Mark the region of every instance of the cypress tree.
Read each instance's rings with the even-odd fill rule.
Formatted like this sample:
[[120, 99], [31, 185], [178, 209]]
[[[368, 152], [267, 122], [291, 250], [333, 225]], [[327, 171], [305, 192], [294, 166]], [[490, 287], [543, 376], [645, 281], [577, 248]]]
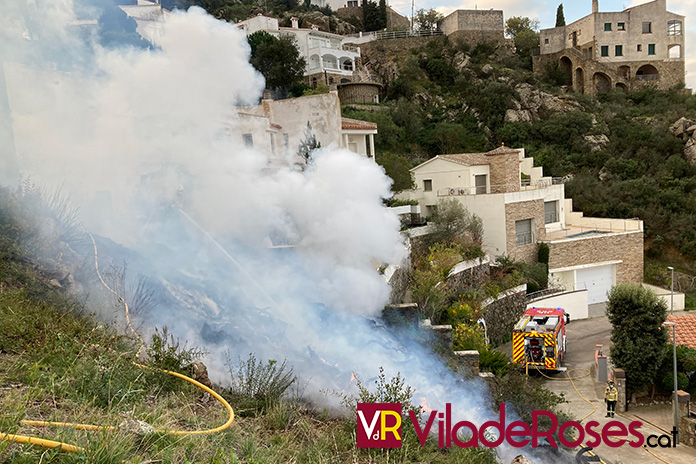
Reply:
[[565, 21], [563, 4], [560, 4], [557, 9], [557, 11], [556, 22], [555, 27], [565, 26], [566, 25], [566, 21]]

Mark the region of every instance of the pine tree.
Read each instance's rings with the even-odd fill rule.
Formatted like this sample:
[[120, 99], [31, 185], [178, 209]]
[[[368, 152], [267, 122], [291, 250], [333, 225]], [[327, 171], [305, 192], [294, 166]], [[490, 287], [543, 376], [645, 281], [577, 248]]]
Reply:
[[558, 6], [557, 12], [556, 21], [555, 27], [559, 27], [567, 25], [566, 24], [566, 20], [565, 22], [563, 3]]

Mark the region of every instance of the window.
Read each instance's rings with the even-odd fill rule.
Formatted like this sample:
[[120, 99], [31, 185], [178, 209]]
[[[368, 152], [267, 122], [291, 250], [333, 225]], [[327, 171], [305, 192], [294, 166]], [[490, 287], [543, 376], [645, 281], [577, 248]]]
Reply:
[[611, 31], [612, 29], [612, 23], [604, 23], [604, 31]]
[[642, 33], [644, 34], [648, 34], [652, 33], [652, 23], [650, 22], [643, 22], [642, 25]]
[[358, 1], [356, 0], [351, 0], [347, 1], [347, 7], [358, 7]]
[[283, 135], [283, 139], [284, 147], [286, 150], [289, 148], [289, 135], [288, 133], [284, 133]]
[[276, 152], [275, 146], [275, 143], [274, 134], [271, 133], [270, 135], [269, 133], [270, 141], [271, 152], [274, 156]]
[[673, 36], [683, 35], [682, 34], [682, 25], [681, 21], [675, 20], [671, 20], [669, 21], [668, 22], [668, 35]]
[[428, 179], [423, 181], [424, 187], [424, 191], [428, 192], [431, 191], [432, 191], [432, 180]]
[[655, 55], [656, 53], [655, 48], [655, 44], [649, 44], [648, 47], [648, 55]]
[[545, 218], [545, 224], [556, 223], [554, 222], [559, 222], [557, 210], [558, 201], [544, 202]]
[[549, 44], [549, 39], [547, 38], [546, 37], [544, 43], [547, 44]]
[[637, 46], [637, 52], [642, 52], [642, 46], [643, 45], [639, 44]]
[[624, 22], [620, 22], [618, 23], [617, 24], [617, 30], [620, 31], [625, 31], [625, 24]]
[[242, 134], [243, 140], [245, 147], [252, 149], [253, 149], [253, 138], [252, 134]]
[[609, 56], [609, 47], [607, 46], [601, 46], [601, 55], [602, 57], [606, 57]]
[[622, 45], [616, 45], [615, 48], [615, 56], [623, 56], [623, 50]]
[[515, 225], [516, 235], [516, 242], [517, 246], [521, 246], [526, 245], [532, 243], [533, 234], [532, 233], [532, 219], [525, 219], [527, 220], [516, 221]]
[[487, 175], [483, 174], [485, 175], [475, 175], [475, 180], [476, 194], [486, 194], [487, 192]]

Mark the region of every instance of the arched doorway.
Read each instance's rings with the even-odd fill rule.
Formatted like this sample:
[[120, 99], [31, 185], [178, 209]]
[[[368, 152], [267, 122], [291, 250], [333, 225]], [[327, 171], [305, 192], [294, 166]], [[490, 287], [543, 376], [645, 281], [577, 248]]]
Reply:
[[577, 92], [584, 93], [585, 90], [584, 85], [584, 71], [582, 68], [578, 67], [575, 72], [574, 87]]
[[560, 58], [559, 67], [564, 76], [564, 85], [573, 85], [573, 81], [572, 76], [573, 78], [572, 67], [572, 61], [568, 57], [564, 56]]
[[627, 91], [628, 89], [626, 85], [627, 84], [621, 83], [620, 82], [616, 84], [616, 89], [624, 91]]
[[597, 94], [601, 93], [605, 93], [610, 91], [612, 87], [611, 83], [611, 79], [605, 74], [600, 72], [596, 72], [593, 77], [594, 89]]
[[647, 64], [642, 66], [637, 70], [636, 75], [636, 79], [644, 81], [653, 81], [659, 79], [659, 72], [653, 65]]

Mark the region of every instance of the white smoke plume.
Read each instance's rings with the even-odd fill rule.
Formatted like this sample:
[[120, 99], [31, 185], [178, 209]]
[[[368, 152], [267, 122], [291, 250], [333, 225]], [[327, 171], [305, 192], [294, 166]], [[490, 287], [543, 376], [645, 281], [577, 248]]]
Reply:
[[[0, 180], [11, 187], [19, 174], [43, 185], [61, 185], [77, 200], [87, 229], [100, 235], [101, 254], [132, 259], [131, 266], [147, 275], [160, 287], [160, 307], [147, 318], [144, 328], [167, 325], [176, 335], [212, 352], [207, 362], [216, 381], [225, 383], [224, 351], [244, 356], [253, 350], [261, 360], [286, 358], [310, 383], [309, 392], [316, 401], [337, 402], [318, 393], [322, 388], [350, 388], [351, 371], [369, 380], [383, 367], [389, 377], [400, 373], [433, 408], [443, 408], [446, 401], [454, 404], [454, 416], [480, 423], [493, 417], [482, 381], [464, 381], [417, 345], [406, 346], [383, 329], [376, 318], [388, 300], [389, 288], [376, 268], [381, 263], [398, 263], [406, 254], [397, 219], [380, 201], [389, 195], [390, 181], [376, 162], [333, 146], [316, 152], [314, 163], [302, 172], [288, 166], [269, 168], [267, 155], [243, 147], [235, 106], [257, 104], [264, 87], [263, 79], [248, 62], [250, 52], [244, 34], [234, 26], [217, 20], [197, 8], [168, 15], [162, 22], [159, 48], [101, 48], [82, 11], [71, 0], [8, 0], [0, 8], [0, 122], [6, 122], [0, 133]], [[266, 248], [269, 235], [280, 232], [296, 246], [284, 252]]]

